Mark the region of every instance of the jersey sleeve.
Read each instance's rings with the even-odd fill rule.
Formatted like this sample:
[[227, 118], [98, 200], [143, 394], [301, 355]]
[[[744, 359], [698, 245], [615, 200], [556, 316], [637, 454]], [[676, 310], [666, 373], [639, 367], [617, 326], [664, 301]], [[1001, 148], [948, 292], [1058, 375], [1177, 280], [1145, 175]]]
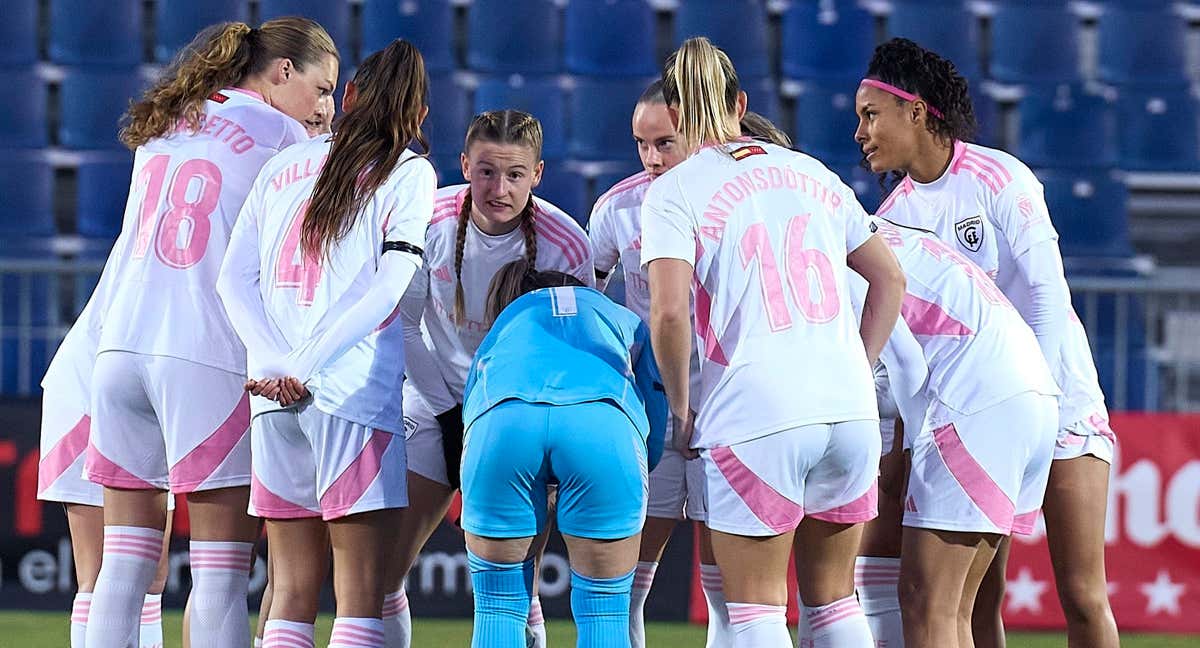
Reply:
[[641, 261], [644, 268], [653, 260], [665, 258], [684, 260], [694, 267], [696, 262], [696, 224], [676, 178], [669, 183], [660, 178], [648, 191], [642, 206], [642, 252]]
[[854, 251], [868, 240], [872, 235], [869, 224], [869, 216], [853, 192], [843, 183], [840, 188], [842, 200], [841, 209], [843, 216], [846, 220], [846, 248], [848, 253]]
[[277, 150], [281, 150], [299, 142], [306, 141], [310, 139], [307, 132], [302, 124], [289, 116], [281, 114], [282, 132], [279, 145], [277, 146]]
[[458, 404], [450, 392], [434, 354], [426, 342], [421, 325], [427, 300], [429, 281], [428, 266], [424, 266], [417, 271], [400, 302], [404, 342], [406, 380], [411, 380], [422, 397], [435, 413], [443, 413]]
[[892, 333], [881, 354], [881, 360], [885, 367], [890, 387], [889, 392], [895, 402], [901, 418], [904, 422], [906, 434], [917, 435], [922, 429], [928, 402], [924, 394], [924, 386], [928, 378], [928, 369], [922, 349], [903, 318], [898, 318]]
[[413, 166], [391, 189], [390, 207], [382, 225], [385, 242], [403, 242], [423, 249], [425, 245], [425, 234], [433, 213], [434, 197], [436, 190], [436, 176], [430, 163], [422, 158], [414, 158], [402, 164]]
[[665, 440], [669, 409], [661, 377], [651, 346], [650, 333], [647, 325], [639, 320], [636, 330], [635, 340], [632, 350], [636, 357], [632, 358], [636, 385], [642, 395], [650, 428], [647, 441], [649, 469], [653, 470], [661, 457]]
[[1057, 241], [1058, 235], [1052, 224], [1044, 196], [1043, 187], [1034, 177], [1022, 178], [1018, 175], [996, 198], [992, 212], [991, 218], [1000, 235], [1008, 246], [1014, 259], [1019, 258], [1035, 245], [1044, 241]]
[[618, 262], [620, 251], [616, 241], [611, 215], [611, 201], [599, 205], [593, 210], [588, 223], [588, 233], [594, 256], [594, 271], [607, 274], [613, 271]]

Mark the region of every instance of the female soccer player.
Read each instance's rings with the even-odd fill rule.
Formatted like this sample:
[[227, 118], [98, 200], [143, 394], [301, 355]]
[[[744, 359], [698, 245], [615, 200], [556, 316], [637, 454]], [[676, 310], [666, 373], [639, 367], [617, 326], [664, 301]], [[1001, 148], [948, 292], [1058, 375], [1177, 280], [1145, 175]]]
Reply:
[[[900, 319], [882, 355], [893, 394], [903, 416], [912, 465], [905, 503], [900, 579], [904, 645], [914, 648], [925, 646], [971, 646], [971, 626], [968, 620], [979, 585], [1001, 540], [1014, 532], [1030, 534], [1045, 491], [1056, 435], [1058, 389], [1030, 328], [982, 269], [932, 234], [876, 220], [871, 225], [894, 251], [908, 280]], [[878, 585], [882, 575], [871, 572], [861, 578], [868, 589]], [[876, 636], [875, 640], [897, 643], [898, 636]]]
[[[871, 646], [871, 636], [853, 593], [853, 565], [863, 522], [874, 516], [875, 480], [880, 444], [870, 368], [896, 322], [904, 286], [903, 275], [885, 243], [867, 229], [866, 216], [850, 189], [822, 164], [804, 155], [769, 144], [740, 138], [739, 120], [746, 110], [746, 98], [729, 58], [703, 38], [692, 38], [669, 58], [663, 72], [665, 98], [677, 115], [678, 141], [693, 155], [650, 185], [643, 206], [643, 262], [649, 265], [653, 343], [675, 422], [673, 441], [687, 457], [700, 448], [706, 472], [708, 523], [724, 585], [735, 646], [780, 647], [792, 645], [785, 624], [787, 565], [794, 535], [800, 535], [799, 587], [806, 614], [821, 640], [848, 646]], [[866, 277], [870, 285], [859, 333], [847, 291], [847, 265]], [[698, 393], [691, 393], [689, 381], [693, 284], [695, 288], [695, 344], [700, 353]]]
[[253, 29], [242, 23], [227, 23], [204, 30], [160, 80], [129, 111], [121, 139], [137, 153], [123, 232], [113, 253], [119, 259], [101, 329], [92, 385], [90, 443], [85, 463], [87, 478], [105, 486], [103, 559], [90, 610], [85, 642], [92, 646], [123, 645], [136, 627], [144, 593], [154, 577], [165, 529], [165, 491], [188, 495], [192, 535], [191, 645], [249, 646], [245, 598], [251, 553], [259, 525], [246, 513], [249, 491], [248, 399], [244, 391], [245, 352], [224, 314], [214, 286], [230, 229], [255, 174], [272, 154], [307, 137], [299, 121], [314, 115], [322, 97], [332, 92], [338, 65], [336, 49], [323, 28], [307, 19], [285, 17]]
[[[587, 285], [594, 284], [592, 254], [587, 237], [571, 217], [531, 193], [542, 177], [542, 129], [535, 117], [521, 111], [506, 110], [477, 114], [468, 129], [461, 158], [463, 175], [469, 184], [439, 188], [425, 244], [425, 264], [404, 298], [402, 309], [409, 342], [404, 392], [410, 505], [403, 515], [394, 567], [398, 569], [388, 601], [389, 609], [398, 612], [389, 623], [389, 635], [408, 635], [407, 602], [401, 579], [413, 565], [420, 550], [444, 516], [459, 485], [459, 461], [462, 439], [462, 397], [471, 358], [491, 325], [484, 315], [486, 289], [494, 274], [506, 263], [523, 257], [540, 270], [559, 270], [575, 276]], [[531, 614], [531, 629], [539, 646], [545, 644], [540, 605], [535, 597]], [[421, 328], [428, 331], [431, 347], [422, 339]]]
[[284, 410], [256, 399], [252, 438], [255, 460], [251, 502], [255, 513], [266, 519], [274, 566], [274, 592], [264, 636], [264, 646], [293, 646], [297, 640], [311, 642], [325, 565], [326, 530], [333, 550], [337, 614], [330, 646], [383, 646], [384, 565], [401, 507], [407, 505], [401, 400], [397, 397], [404, 371], [403, 332], [393, 313], [421, 261], [424, 233], [433, 210], [436, 175], [426, 159], [405, 148], [413, 140], [425, 145], [420, 126], [427, 112], [428, 83], [421, 54], [410, 43], [398, 40], [363, 61], [345, 91], [343, 116], [335, 133], [287, 149], [264, 166], [239, 216], [217, 287], [248, 353], [248, 390], [276, 401]]
[[[1086, 335], [1072, 308], [1057, 243], [1039, 181], [1023, 163], [1006, 153], [968, 143], [976, 123], [966, 84], [952, 63], [910, 41], [896, 38], [878, 47], [855, 99], [860, 122], [855, 136], [872, 171], [900, 177], [898, 183], [877, 213], [897, 223], [929, 229], [987, 272], [1033, 330], [1060, 389], [1059, 433], [1044, 506], [1048, 543], [1061, 603], [1067, 619], [1070, 646], [1116, 648], [1119, 639], [1108, 601], [1103, 558], [1107, 484], [1115, 440], [1108, 419]], [[1004, 645], [1000, 615], [1007, 548], [1005, 544], [982, 590], [975, 618], [982, 626], [975, 639], [978, 646]]]
[[580, 646], [592, 648], [629, 646], [629, 605], [640, 532], [646, 510], [646, 473], [660, 455], [667, 408], [643, 321], [572, 276], [556, 271], [536, 272], [530, 262], [518, 259], [501, 269], [490, 284], [486, 314], [493, 325], [476, 352], [464, 394], [464, 420], [467, 432], [462, 464], [463, 518], [475, 599], [474, 647], [523, 648], [526, 613], [533, 593], [535, 538], [547, 528], [547, 487], [558, 483], [557, 523], [567, 544], [571, 565], [571, 600]]

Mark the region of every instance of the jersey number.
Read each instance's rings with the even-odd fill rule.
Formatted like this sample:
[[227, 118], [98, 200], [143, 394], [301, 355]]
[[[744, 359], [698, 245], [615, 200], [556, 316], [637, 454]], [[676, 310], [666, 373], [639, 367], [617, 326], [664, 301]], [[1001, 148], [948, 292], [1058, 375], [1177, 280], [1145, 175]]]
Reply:
[[195, 265], [203, 259], [211, 232], [211, 216], [218, 206], [222, 181], [221, 171], [214, 163], [204, 159], [191, 159], [180, 164], [167, 187], [165, 210], [160, 220], [159, 215], [170, 155], [156, 155], [147, 162], [136, 177], [134, 190], [142, 192], [138, 215], [137, 232], [132, 254], [135, 259], [144, 258], [153, 243], [156, 256], [167, 266], [178, 269], [185, 269]]
[[310, 201], [306, 199], [298, 208], [287, 229], [277, 261], [275, 272], [275, 288], [297, 288], [297, 304], [304, 306], [311, 306], [322, 272], [318, 258], [303, 252], [301, 244], [302, 223]]
[[[812, 214], [803, 214], [789, 220], [784, 245], [784, 256], [786, 279], [792, 299], [805, 321], [818, 324], [832, 321], [840, 311], [840, 300], [837, 293], [833, 268], [828, 256], [818, 249], [804, 248], [803, 241]], [[765, 223], [754, 223], [744, 232], [740, 245], [743, 267], [748, 268], [752, 262], [757, 262], [769, 325], [773, 332], [789, 329], [793, 324], [792, 315], [785, 296], [783, 274], [780, 270]], [[816, 284], [815, 297], [812, 287], [814, 280]]]

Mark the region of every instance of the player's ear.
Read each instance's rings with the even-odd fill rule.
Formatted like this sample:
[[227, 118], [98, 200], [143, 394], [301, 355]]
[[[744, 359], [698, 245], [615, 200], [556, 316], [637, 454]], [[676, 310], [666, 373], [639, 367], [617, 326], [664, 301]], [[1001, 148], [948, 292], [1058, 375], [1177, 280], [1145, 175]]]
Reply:
[[291, 59], [285, 57], [281, 57], [272, 62], [271, 67], [271, 81], [278, 86], [287, 83], [295, 73], [295, 67]]
[[350, 111], [355, 103], [357, 98], [357, 87], [353, 81], [347, 81], [343, 95], [342, 102], [342, 110], [344, 113]]
[[542, 178], [544, 167], [544, 161], [539, 159], [534, 167], [532, 177], [532, 187], [537, 187], [540, 183]]

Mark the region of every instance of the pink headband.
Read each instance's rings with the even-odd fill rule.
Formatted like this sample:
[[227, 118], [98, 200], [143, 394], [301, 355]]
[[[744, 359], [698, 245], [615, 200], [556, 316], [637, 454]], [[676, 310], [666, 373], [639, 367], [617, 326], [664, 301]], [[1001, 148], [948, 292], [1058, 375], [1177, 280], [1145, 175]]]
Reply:
[[885, 82], [873, 79], [863, 79], [860, 85], [867, 85], [881, 90], [893, 95], [906, 101], [912, 102], [918, 100], [925, 101], [929, 112], [940, 119], [944, 119], [942, 112], [938, 109], [916, 95], [903, 90]]

